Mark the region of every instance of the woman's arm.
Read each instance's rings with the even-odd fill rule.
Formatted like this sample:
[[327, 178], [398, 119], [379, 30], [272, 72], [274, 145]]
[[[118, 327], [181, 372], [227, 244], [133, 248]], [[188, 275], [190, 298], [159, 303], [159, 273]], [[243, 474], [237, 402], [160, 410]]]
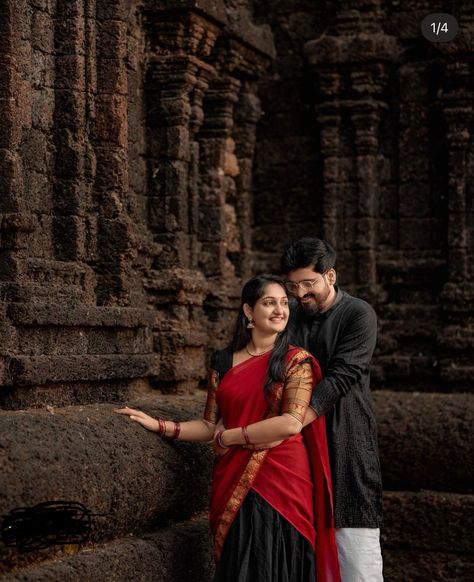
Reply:
[[[209, 441], [213, 439], [215, 424], [203, 419], [180, 422], [180, 427], [178, 440], [201, 442]], [[145, 428], [153, 432], [160, 432], [160, 424], [158, 420], [143, 412], [138, 410], [126, 407], [113, 411], [117, 413], [128, 416], [131, 420], [140, 424]], [[172, 438], [175, 430], [175, 421], [163, 420], [165, 430], [162, 436]]]
[[281, 441], [297, 434], [301, 431], [311, 396], [313, 384], [313, 374], [311, 364], [307, 363], [296, 364], [288, 374], [284, 387], [282, 407], [282, 414], [277, 416], [254, 423], [246, 427], [247, 441], [245, 437], [245, 432], [242, 427], [224, 430], [220, 436], [220, 443], [226, 446], [270, 443], [275, 446], [275, 441]]

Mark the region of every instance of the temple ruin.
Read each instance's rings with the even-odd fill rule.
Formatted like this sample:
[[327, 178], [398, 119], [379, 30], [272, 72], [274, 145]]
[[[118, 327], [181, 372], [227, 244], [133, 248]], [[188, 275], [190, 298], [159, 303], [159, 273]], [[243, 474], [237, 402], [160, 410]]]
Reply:
[[[289, 241], [308, 234], [328, 239], [339, 250], [338, 275], [341, 286], [373, 304], [379, 316], [379, 337], [372, 372], [385, 491], [385, 527], [382, 534], [386, 581], [474, 580], [474, 462], [473, 458], [474, 230], [474, 4], [452, 0], [324, 0], [3, 0], [0, 6], [0, 514], [52, 500], [78, 501], [92, 513], [92, 530], [87, 542], [23, 552], [0, 542], [0, 578], [6, 582], [135, 580], [176, 582], [212, 580], [212, 562], [206, 509], [212, 454], [207, 446], [165, 442], [111, 413], [120, 402], [139, 406], [150, 412], [183, 419], [201, 414], [209, 354], [229, 339], [242, 281], [256, 272], [277, 271], [280, 252]], [[419, 31], [423, 17], [434, 12], [454, 14], [460, 33], [449, 43], [428, 42]]]

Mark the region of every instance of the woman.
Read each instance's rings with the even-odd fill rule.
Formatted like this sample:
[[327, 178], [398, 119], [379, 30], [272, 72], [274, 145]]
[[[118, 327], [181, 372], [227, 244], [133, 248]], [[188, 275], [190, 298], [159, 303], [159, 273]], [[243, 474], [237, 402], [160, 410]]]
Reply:
[[301, 432], [306, 413], [314, 415], [308, 408], [312, 389], [320, 379], [319, 365], [308, 352], [288, 345], [286, 329], [289, 313], [288, 299], [283, 281], [274, 275], [261, 275], [251, 279], [245, 284], [235, 332], [230, 347], [214, 354], [210, 371], [207, 401], [203, 419], [179, 423], [152, 418], [142, 412], [127, 408], [116, 411], [160, 435], [190, 441], [209, 441], [213, 439], [218, 456], [214, 467], [210, 509], [210, 520], [213, 533], [216, 564], [215, 582], [314, 582], [328, 582], [339, 581], [339, 576], [332, 524], [331, 490], [324, 418], [315, 420], [305, 429], [306, 447]]

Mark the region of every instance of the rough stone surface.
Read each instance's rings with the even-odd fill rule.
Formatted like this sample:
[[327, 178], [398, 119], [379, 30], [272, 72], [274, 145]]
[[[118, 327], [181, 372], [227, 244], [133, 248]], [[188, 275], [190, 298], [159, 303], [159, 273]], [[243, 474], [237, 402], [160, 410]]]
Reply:
[[[32, 506], [46, 501], [63, 500], [80, 502], [94, 515], [91, 542], [95, 543], [129, 534], [137, 534], [168, 518], [181, 521], [207, 508], [212, 452], [208, 446], [194, 443], [172, 443], [161, 440], [156, 434], [147, 431], [125, 417], [114, 414], [111, 404], [79, 407], [59, 408], [50, 407], [46, 410], [2, 412], [0, 419], [2, 439], [1, 458], [0, 515], [6, 515], [15, 508]], [[180, 403], [163, 397], [159, 402], [142, 401], [131, 404], [153, 415], [181, 420], [202, 415], [202, 402], [188, 398]], [[31, 554], [24, 556], [0, 543], [2, 570], [17, 566], [30, 559]]]
[[466, 495], [434, 492], [425, 490], [418, 492], [398, 492], [390, 491], [384, 493], [384, 509], [385, 513], [384, 528], [382, 538], [384, 551], [401, 548], [425, 552], [442, 553], [446, 552], [446, 548], [459, 555], [474, 554], [474, 539], [472, 535], [467, 534], [474, 515], [474, 495]]
[[1, 578], [3, 582], [94, 582], [98, 580], [118, 581], [131, 580], [142, 582], [188, 582], [191, 578], [205, 582], [212, 580], [213, 566], [211, 555], [208, 522], [206, 517], [198, 517], [191, 520], [160, 530], [135, 536], [118, 539], [106, 545], [98, 545], [92, 548], [86, 548], [78, 554], [69, 555], [66, 551], [58, 555], [55, 561], [50, 560], [39, 565], [6, 575]]
[[382, 468], [384, 489], [415, 491], [421, 489], [429, 489], [448, 492], [467, 492], [474, 493], [474, 440], [471, 428], [474, 422], [474, 395], [456, 394], [451, 395], [416, 393], [397, 393], [386, 391], [381, 391], [374, 394], [379, 436], [379, 444]]
[[291, 238], [316, 234], [333, 242], [338, 251], [340, 285], [372, 302], [379, 314], [379, 338], [372, 375], [374, 387], [398, 390], [472, 392], [473, 300], [472, 180], [469, 174], [473, 164], [472, 135], [473, 108], [469, 50], [473, 34], [472, 10], [462, 3], [439, 2], [429, 10], [450, 13], [457, 18], [461, 29], [454, 42], [430, 44], [421, 38], [420, 22], [427, 13], [426, 2], [334, 2], [315, 3], [298, 0], [254, 2], [256, 20], [272, 24], [277, 55], [271, 71], [259, 88], [264, 114], [257, 136], [254, 190], [254, 263], [257, 270], [277, 268], [281, 249]]

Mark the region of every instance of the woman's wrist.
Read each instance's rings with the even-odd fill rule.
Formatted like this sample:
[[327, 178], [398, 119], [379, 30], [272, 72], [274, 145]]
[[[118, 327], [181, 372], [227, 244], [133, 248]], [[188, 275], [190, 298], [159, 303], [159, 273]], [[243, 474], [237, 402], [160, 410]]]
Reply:
[[225, 442], [224, 439], [225, 430], [221, 430], [216, 433], [216, 435], [215, 439], [219, 447], [223, 449], [227, 449], [231, 446]]
[[168, 438], [172, 439], [177, 440], [180, 434], [181, 426], [180, 422], [173, 422], [172, 430], [168, 429], [167, 421], [166, 421], [160, 417], [156, 418], [158, 425], [157, 431], [160, 437], [164, 438]]

